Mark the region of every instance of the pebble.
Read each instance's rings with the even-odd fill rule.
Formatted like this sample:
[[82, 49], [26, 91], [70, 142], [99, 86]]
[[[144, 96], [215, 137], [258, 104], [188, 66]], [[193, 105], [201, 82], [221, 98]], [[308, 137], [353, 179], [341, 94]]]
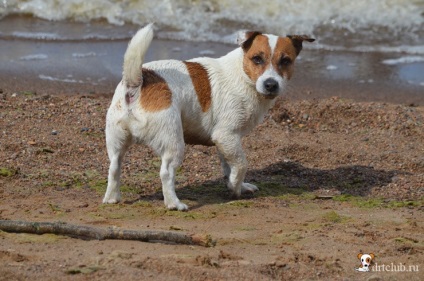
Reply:
[[82, 127], [80, 131], [82, 132], [86, 132], [90, 130], [89, 128], [85, 127], [83, 129]]
[[51, 133], [51, 135], [57, 135], [58, 133], [58, 131], [56, 130], [52, 130]]
[[369, 281], [379, 281], [384, 279], [380, 279], [382, 278], [376, 275], [373, 275], [371, 276], [366, 280]]

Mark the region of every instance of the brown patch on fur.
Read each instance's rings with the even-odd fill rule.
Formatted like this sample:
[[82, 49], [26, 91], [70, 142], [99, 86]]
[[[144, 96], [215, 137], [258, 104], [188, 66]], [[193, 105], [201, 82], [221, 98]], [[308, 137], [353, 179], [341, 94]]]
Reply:
[[292, 76], [294, 69], [294, 62], [297, 56], [297, 50], [293, 43], [291, 39], [286, 37], [279, 37], [275, 48], [274, 53], [272, 60], [272, 64], [279, 74], [289, 80]]
[[142, 68], [142, 85], [141, 90], [140, 103], [142, 107], [145, 111], [152, 112], [163, 110], [170, 107], [172, 100], [172, 93], [169, 88], [165, 80], [159, 75], [152, 70]]
[[186, 66], [190, 76], [200, 104], [203, 112], [207, 112], [211, 105], [211, 87], [209, 77], [207, 71], [200, 63], [192, 62], [184, 62]]
[[[270, 62], [271, 56], [271, 49], [269, 45], [269, 41], [267, 36], [263, 35], [256, 35], [250, 47], [246, 51], [245, 49], [245, 54], [243, 60], [243, 67], [244, 71], [249, 77], [253, 81], [257, 81], [258, 78], [263, 74], [267, 67]], [[259, 57], [263, 60], [263, 64], [256, 64], [253, 60], [254, 57]]]
[[245, 52], [247, 52], [250, 48], [253, 42], [256, 37], [257, 36], [262, 34], [261, 32], [255, 31], [249, 31], [251, 32], [246, 32], [245, 35], [246, 36], [244, 41], [242, 41], [240, 45]]

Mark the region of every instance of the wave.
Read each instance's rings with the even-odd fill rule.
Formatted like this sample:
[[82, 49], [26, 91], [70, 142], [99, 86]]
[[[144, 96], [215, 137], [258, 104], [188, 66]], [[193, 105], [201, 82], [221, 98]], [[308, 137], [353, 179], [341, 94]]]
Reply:
[[[209, 41], [227, 43], [233, 43], [236, 32], [241, 29], [253, 29], [280, 35], [299, 33], [315, 36], [320, 48], [344, 49], [362, 52], [378, 51], [383, 52], [399, 51], [422, 54], [424, 47], [424, 0], [297, 0], [272, 0], [261, 3], [251, 0], [211, 0], [207, 1], [185, 0], [165, 0], [161, 1], [141, 0], [89, 0], [1, 0], [0, 5], [0, 17], [15, 15], [27, 15], [49, 21], [56, 21], [55, 26], [64, 21], [82, 23], [86, 23], [86, 27], [79, 30], [66, 30], [61, 34], [54, 32], [20, 30], [18, 25], [9, 30], [0, 32], [0, 37], [47, 40], [127, 40], [139, 26], [155, 21], [158, 38], [197, 41]], [[36, 25], [31, 30], [37, 29]], [[98, 21], [106, 23], [102, 25]]]

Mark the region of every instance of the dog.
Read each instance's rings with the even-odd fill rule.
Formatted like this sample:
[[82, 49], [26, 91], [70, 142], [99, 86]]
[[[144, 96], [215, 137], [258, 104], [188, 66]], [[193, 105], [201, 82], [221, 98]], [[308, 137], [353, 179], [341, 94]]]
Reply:
[[228, 187], [237, 198], [243, 193], [251, 193], [259, 190], [255, 185], [244, 182], [247, 166], [246, 158], [242, 148], [242, 137], [248, 133], [260, 122], [275, 102], [275, 98], [282, 94], [293, 73], [295, 60], [302, 48], [302, 41], [312, 42], [316, 39], [303, 35], [279, 37], [254, 31], [244, 31], [239, 33], [237, 41], [240, 47], [217, 59], [204, 57], [184, 61], [164, 60], [143, 64], [145, 55], [153, 37], [153, 25], [149, 24], [137, 32], [131, 40], [124, 56], [123, 77], [116, 89], [106, 116], [106, 144], [110, 162], [107, 189], [102, 203], [116, 203], [121, 200], [120, 187], [121, 165], [125, 154], [131, 144], [138, 143], [150, 146], [161, 158], [160, 175], [164, 200], [167, 208], [183, 211], [188, 209], [187, 205], [180, 201], [175, 192], [175, 171], [183, 161], [185, 144], [197, 144], [209, 146], [216, 146]]
[[359, 268], [355, 268], [356, 271], [366, 272], [370, 271], [370, 265], [375, 256], [373, 253], [367, 254], [358, 253], [357, 257], [361, 262], [361, 266], [360, 264]]

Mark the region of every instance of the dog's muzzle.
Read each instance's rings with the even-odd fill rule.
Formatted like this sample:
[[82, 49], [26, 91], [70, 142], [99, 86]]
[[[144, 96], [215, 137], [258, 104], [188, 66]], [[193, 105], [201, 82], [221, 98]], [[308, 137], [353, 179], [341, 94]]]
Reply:
[[262, 95], [266, 98], [270, 99], [274, 98], [278, 95], [279, 91], [279, 82], [272, 78], [268, 78], [263, 82], [263, 86], [266, 92]]

